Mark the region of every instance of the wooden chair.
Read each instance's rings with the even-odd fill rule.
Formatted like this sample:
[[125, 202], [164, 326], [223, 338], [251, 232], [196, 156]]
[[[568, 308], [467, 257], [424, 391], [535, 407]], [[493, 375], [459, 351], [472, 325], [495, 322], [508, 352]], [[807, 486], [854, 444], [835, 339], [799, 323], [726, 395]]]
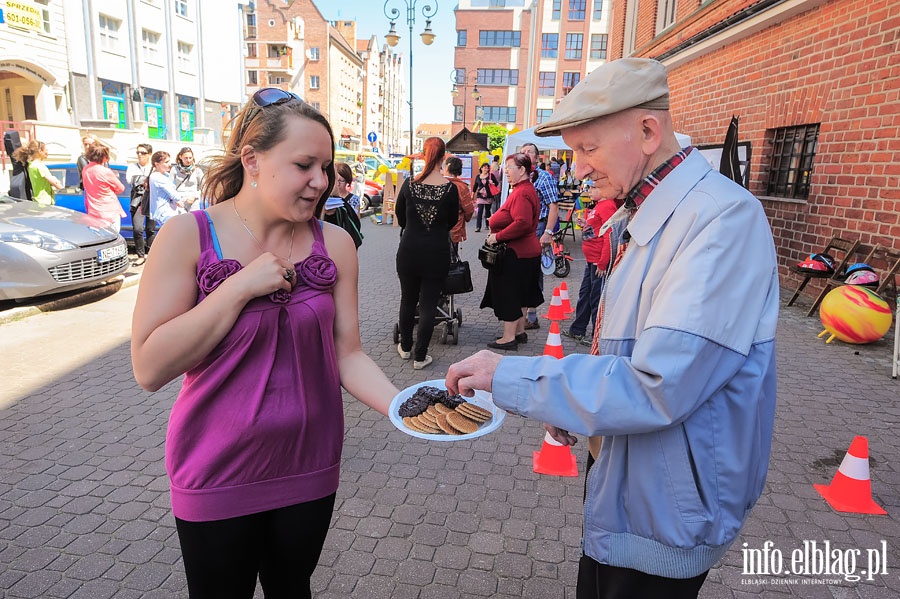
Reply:
[[[897, 288], [895, 278], [900, 267], [900, 252], [875, 244], [867, 255], [859, 261], [870, 265], [881, 262], [888, 265], [879, 274], [879, 285], [874, 292], [886, 299], [892, 299], [896, 302], [897, 294]], [[811, 316], [815, 311], [827, 293], [833, 288], [844, 284], [845, 273], [836, 271], [835, 275], [827, 280], [823, 289], [808, 311], [807, 316]]]
[[860, 243], [860, 239], [854, 240], [848, 240], [835, 236], [830, 241], [825, 248], [820, 254], [827, 254], [836, 259], [835, 253], [839, 251], [844, 254], [838, 263], [836, 263], [834, 274], [809, 272], [799, 270], [795, 265], [789, 268], [794, 272], [800, 274], [803, 278], [800, 284], [787, 304], [788, 307], [792, 306], [811, 279], [816, 278], [829, 278], [833, 276], [841, 276], [848, 263], [850, 258], [857, 249]]

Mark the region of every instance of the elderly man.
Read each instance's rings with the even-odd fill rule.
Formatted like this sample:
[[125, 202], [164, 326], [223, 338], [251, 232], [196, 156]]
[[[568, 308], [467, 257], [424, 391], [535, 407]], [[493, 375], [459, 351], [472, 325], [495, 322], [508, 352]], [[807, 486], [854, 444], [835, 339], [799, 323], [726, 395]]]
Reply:
[[606, 225], [620, 241], [600, 303], [591, 355], [573, 355], [563, 359], [507, 357], [484, 351], [450, 367], [446, 382], [451, 392], [492, 391], [495, 404], [507, 410], [546, 422], [549, 433], [566, 445], [576, 441], [567, 431], [590, 436], [582, 550], [577, 598], [636, 597], [696, 597], [709, 569], [727, 552], [762, 490], [767, 472], [776, 399], [775, 336], [779, 295], [775, 251], [767, 218], [755, 197], [714, 170], [698, 151], [677, 144], [670, 113], [666, 68], [660, 62], [644, 59], [619, 59], [597, 68], [563, 99], [555, 113], [536, 130], [539, 135], [559, 134], [578, 155], [577, 178], [591, 179], [605, 197], [625, 200]]

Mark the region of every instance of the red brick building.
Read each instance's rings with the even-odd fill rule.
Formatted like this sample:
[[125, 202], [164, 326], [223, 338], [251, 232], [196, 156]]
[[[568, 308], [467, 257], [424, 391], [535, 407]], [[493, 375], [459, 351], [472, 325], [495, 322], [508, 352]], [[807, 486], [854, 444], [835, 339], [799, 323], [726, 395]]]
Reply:
[[630, 0], [614, 3], [610, 33], [610, 59], [629, 56], [656, 58], [668, 66], [676, 129], [692, 136], [695, 145], [721, 144], [732, 114], [740, 116], [740, 141], [751, 145], [749, 188], [762, 201], [773, 228], [785, 287], [796, 286], [787, 267], [820, 250], [833, 235], [860, 239], [866, 252], [874, 243], [900, 250], [900, 4], [894, 0], [716, 0], [710, 1]]

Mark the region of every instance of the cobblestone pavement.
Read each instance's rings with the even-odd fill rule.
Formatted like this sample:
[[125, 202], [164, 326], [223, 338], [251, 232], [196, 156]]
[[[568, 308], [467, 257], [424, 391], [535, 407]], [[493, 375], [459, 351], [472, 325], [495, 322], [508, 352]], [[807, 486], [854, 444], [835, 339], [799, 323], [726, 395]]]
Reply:
[[[542, 476], [531, 472], [532, 452], [541, 446], [541, 424], [510, 415], [498, 432], [472, 441], [433, 443], [408, 437], [363, 405], [345, 396], [347, 429], [340, 489], [332, 526], [313, 584], [316, 597], [453, 599], [459, 597], [573, 599], [582, 521], [582, 478]], [[85, 365], [62, 374], [0, 412], [0, 595], [11, 598], [56, 597], [106, 599], [186, 597], [185, 584], [164, 473], [163, 450], [167, 414], [179, 387], [177, 382], [149, 395], [134, 383], [126, 344], [121, 344]], [[821, 326], [800, 307], [783, 308], [778, 335], [779, 401], [770, 472], [765, 491], [737, 542], [710, 576], [700, 595], [705, 599], [757, 597], [887, 598], [900, 596], [900, 449], [897, 442], [900, 382], [890, 378], [890, 339], [862, 348], [816, 339]], [[398, 357], [391, 339], [399, 293], [393, 265], [398, 229], [366, 222], [360, 255], [362, 332], [365, 348], [399, 387], [445, 375], [448, 365], [484, 347], [501, 329], [489, 313], [478, 309], [480, 291], [456, 297], [464, 319], [458, 346], [432, 343], [433, 366], [419, 372]], [[861, 549], [855, 572], [867, 569], [867, 550], [885, 548], [886, 571], [853, 583], [841, 575], [743, 575], [743, 549], [760, 549], [770, 540], [769, 564], [780, 551], [785, 568], [791, 568], [791, 552], [807, 541], [828, 542], [844, 556]], [[829, 482], [855, 434], [869, 437], [873, 494], [889, 516], [836, 514], [818, 495], [811, 485]], [[474, 256], [484, 234], [472, 233], [462, 252], [471, 262], [476, 290], [484, 289], [485, 275]], [[519, 354], [541, 354], [547, 331], [545, 323]], [[584, 262], [576, 262], [567, 282], [574, 300]], [[584, 440], [576, 448], [580, 473], [584, 472]], [[564, 338], [565, 353], [588, 350]]]

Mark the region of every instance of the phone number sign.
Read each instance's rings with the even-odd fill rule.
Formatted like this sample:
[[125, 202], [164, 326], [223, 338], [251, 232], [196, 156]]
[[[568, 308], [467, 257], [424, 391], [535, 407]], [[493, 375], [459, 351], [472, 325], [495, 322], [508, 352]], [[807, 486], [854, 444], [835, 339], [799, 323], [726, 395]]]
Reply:
[[43, 31], [43, 17], [41, 9], [36, 6], [32, 3], [21, 0], [6, 0], [6, 6], [3, 12], [4, 20], [9, 26], [41, 32]]

